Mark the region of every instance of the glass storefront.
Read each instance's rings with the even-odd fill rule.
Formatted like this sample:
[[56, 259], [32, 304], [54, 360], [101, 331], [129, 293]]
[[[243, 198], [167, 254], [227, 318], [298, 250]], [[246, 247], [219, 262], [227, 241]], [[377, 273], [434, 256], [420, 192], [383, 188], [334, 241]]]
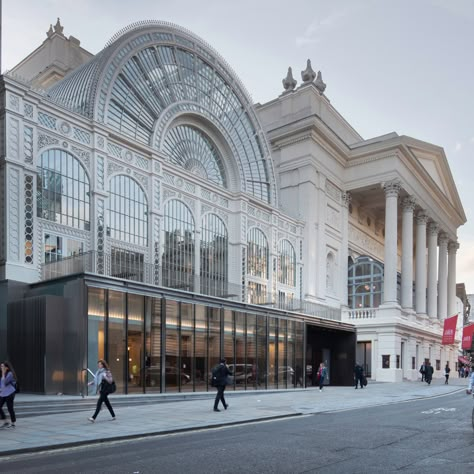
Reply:
[[233, 308], [228, 308], [89, 287], [88, 292], [88, 367], [95, 371], [97, 359], [104, 358], [108, 361], [117, 384], [117, 393], [147, 393], [199, 391], [213, 390], [209, 383], [209, 373], [221, 357], [225, 357], [233, 375], [227, 389], [232, 390], [289, 388], [298, 384], [296, 376], [299, 367], [303, 366], [303, 346], [304, 322], [238, 311]]

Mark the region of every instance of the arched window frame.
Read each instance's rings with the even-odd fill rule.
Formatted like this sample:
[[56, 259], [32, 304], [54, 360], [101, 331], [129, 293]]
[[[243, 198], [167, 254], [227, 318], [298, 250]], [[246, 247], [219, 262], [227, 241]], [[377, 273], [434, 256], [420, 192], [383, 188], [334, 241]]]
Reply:
[[201, 222], [200, 259], [200, 273], [201, 293], [216, 296], [222, 296], [227, 294], [229, 249], [228, 232], [227, 228], [223, 220], [218, 215], [211, 213], [207, 213], [202, 217]]
[[349, 266], [348, 277], [348, 299], [349, 307], [354, 309], [369, 308], [376, 308], [382, 303], [383, 287], [383, 275], [384, 269], [383, 264], [367, 256], [363, 256], [356, 259], [354, 263]]
[[290, 241], [286, 239], [281, 239], [278, 245], [278, 283], [289, 286], [296, 287], [296, 252], [293, 246]]
[[37, 210], [36, 215], [41, 218], [70, 227], [90, 231], [90, 181], [87, 171], [79, 159], [69, 152], [61, 149], [53, 148], [42, 152], [39, 158], [37, 184]]
[[195, 264], [195, 233], [196, 231], [195, 220], [192, 212], [186, 204], [177, 199], [171, 199], [164, 204], [163, 232], [164, 230], [162, 260], [162, 276], [163, 286], [183, 289], [187, 291], [194, 291]]
[[250, 276], [257, 277], [268, 281], [269, 273], [269, 249], [268, 240], [263, 231], [262, 231], [256, 227], [252, 227], [248, 232], [247, 237], [247, 274]]
[[144, 247], [148, 246], [148, 202], [146, 194], [144, 190], [138, 182], [129, 176], [122, 174], [118, 174], [111, 177], [109, 181], [109, 195], [107, 213], [107, 231], [110, 238], [117, 240]]

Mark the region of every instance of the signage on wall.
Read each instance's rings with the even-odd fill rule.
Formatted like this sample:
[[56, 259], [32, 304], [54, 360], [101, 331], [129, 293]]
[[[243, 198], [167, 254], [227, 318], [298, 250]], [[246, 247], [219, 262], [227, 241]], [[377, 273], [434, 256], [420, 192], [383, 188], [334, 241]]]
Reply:
[[456, 327], [458, 315], [456, 315], [449, 318], [445, 319], [444, 323], [444, 327], [442, 339], [442, 344], [444, 345], [449, 344], [453, 344], [455, 339]]
[[462, 343], [462, 349], [465, 350], [472, 350], [473, 335], [474, 329], [474, 324], [470, 324], [472, 325], [466, 326], [463, 328]]

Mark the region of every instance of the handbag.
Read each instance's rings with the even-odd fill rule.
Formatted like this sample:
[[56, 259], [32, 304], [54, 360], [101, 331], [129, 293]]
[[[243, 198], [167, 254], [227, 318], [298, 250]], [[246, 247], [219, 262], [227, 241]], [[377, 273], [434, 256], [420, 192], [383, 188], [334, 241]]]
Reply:
[[103, 379], [101, 383], [100, 393], [108, 395], [115, 392], [116, 390], [116, 385], [114, 380], [110, 383], [105, 379]]

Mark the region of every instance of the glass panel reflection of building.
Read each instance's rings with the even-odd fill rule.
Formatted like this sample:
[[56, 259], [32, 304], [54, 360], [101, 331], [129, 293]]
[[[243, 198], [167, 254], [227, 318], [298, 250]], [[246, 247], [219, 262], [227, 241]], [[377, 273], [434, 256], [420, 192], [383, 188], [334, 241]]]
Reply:
[[223, 355], [234, 374], [229, 390], [280, 388], [290, 387], [298, 383], [294, 375], [303, 363], [303, 342], [304, 324], [300, 321], [289, 321], [260, 314], [247, 313], [230, 308], [211, 307], [207, 305], [88, 287], [88, 367], [95, 372], [98, 359], [105, 358], [109, 363], [118, 387], [118, 393], [137, 393], [202, 391], [213, 390], [209, 383], [209, 373]]

